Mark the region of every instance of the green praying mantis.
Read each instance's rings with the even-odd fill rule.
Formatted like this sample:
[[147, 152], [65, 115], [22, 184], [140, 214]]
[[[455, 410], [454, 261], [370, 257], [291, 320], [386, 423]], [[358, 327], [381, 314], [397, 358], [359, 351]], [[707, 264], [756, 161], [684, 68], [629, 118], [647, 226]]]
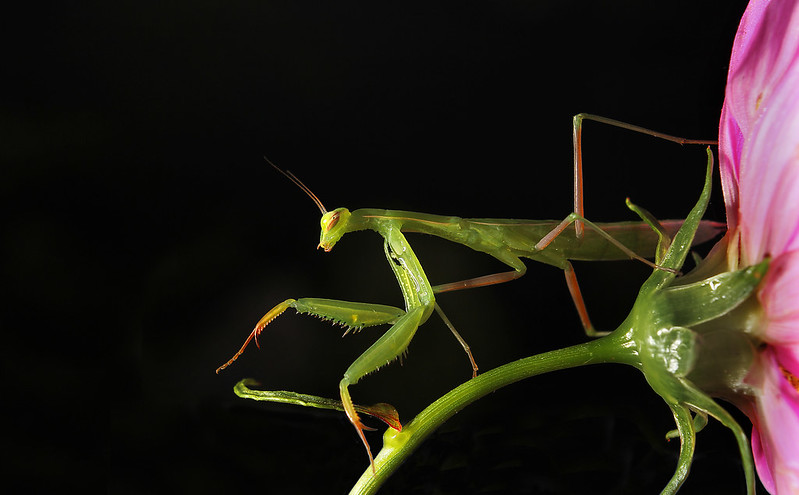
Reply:
[[[683, 222], [678, 220], [658, 222], [646, 211], [628, 204], [645, 221], [636, 222], [592, 223], [583, 217], [582, 145], [582, 120], [591, 120], [654, 136], [682, 144], [714, 144], [714, 141], [684, 139], [606, 118], [588, 114], [579, 114], [573, 118], [574, 162], [574, 211], [561, 221], [501, 219], [470, 219], [404, 211], [366, 208], [351, 211], [343, 207], [328, 211], [316, 195], [292, 173], [271, 165], [292, 181], [310, 197], [322, 213], [319, 248], [330, 251], [346, 233], [368, 229], [379, 233], [384, 238], [384, 253], [402, 291], [405, 309], [384, 305], [315, 298], [287, 299], [268, 311], [257, 323], [238, 352], [227, 362], [217, 369], [217, 373], [232, 364], [254, 339], [258, 346], [258, 336], [269, 323], [290, 307], [303, 314], [311, 314], [346, 327], [346, 333], [385, 323], [392, 325], [381, 337], [357, 358], [345, 372], [339, 384], [341, 406], [356, 430], [367, 452], [373, 472], [375, 463], [359, 416], [348, 389], [368, 374], [392, 362], [405, 353], [418, 328], [436, 311], [462, 346], [470, 361], [473, 377], [477, 375], [478, 368], [469, 347], [435, 301], [435, 294], [508, 282], [524, 275], [526, 271], [525, 258], [549, 264], [564, 270], [567, 285], [587, 336], [601, 336], [592, 325], [570, 260], [607, 260], [636, 259], [654, 268], [674, 272], [645, 259], [654, 256], [660, 234], [674, 235]], [[405, 236], [407, 232], [425, 233], [464, 245], [493, 257], [510, 267], [509, 271], [432, 286]], [[723, 224], [702, 221], [694, 243], [704, 242], [714, 237], [724, 228]], [[563, 235], [571, 224], [575, 226], [574, 235]], [[400, 430], [399, 423], [389, 422], [391, 427]]]

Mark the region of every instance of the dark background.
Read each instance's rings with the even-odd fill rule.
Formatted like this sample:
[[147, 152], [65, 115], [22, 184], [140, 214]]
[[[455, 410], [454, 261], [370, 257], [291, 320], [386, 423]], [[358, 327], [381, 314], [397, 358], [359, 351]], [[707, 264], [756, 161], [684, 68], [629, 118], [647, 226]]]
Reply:
[[[383, 330], [375, 329], [341, 340], [339, 329], [287, 313], [235, 365], [218, 376], [212, 371], [235, 352], [261, 314], [287, 297], [315, 296], [402, 305], [401, 297], [383, 255], [378, 234], [352, 233], [330, 253], [317, 252], [319, 213], [300, 191], [264, 163], [263, 155], [296, 173], [329, 207], [380, 207], [473, 217], [563, 218], [571, 209], [571, 116], [587, 111], [692, 138], [715, 138], [732, 39], [746, 2], [555, 1], [481, 2], [161, 2], [63, 3], [6, 20], [2, 111], [3, 291], [5, 407], [17, 418], [8, 427], [8, 462], [17, 474], [11, 481], [30, 491], [61, 491], [68, 487], [113, 493], [345, 493], [368, 464], [362, 445], [343, 414], [245, 401], [234, 396], [231, 387], [242, 377], [258, 378], [266, 387], [335, 397], [342, 372]], [[675, 468], [679, 443], [662, 439], [674, 427], [669, 410], [634, 369], [606, 366], [557, 372], [502, 389], [458, 414], [422, 446], [381, 493], [659, 493]], [[502, 286], [442, 295], [438, 300], [472, 348], [481, 370], [585, 340], [559, 270], [530, 262], [527, 277]], [[586, 215], [597, 222], [635, 218], [623, 205], [627, 195], [662, 219], [684, 216], [699, 195], [705, 162], [703, 147], [684, 147], [589, 122], [585, 127]], [[418, 332], [401, 367], [397, 362], [350, 388], [357, 403], [392, 402], [405, 420], [470, 376], [467, 359], [438, 318], [433, 316]], [[575, 263], [595, 325], [610, 330], [623, 320], [649, 270], [636, 262]], [[714, 420], [698, 437], [695, 462], [682, 493], [746, 493], [733, 435]], [[495, 260], [437, 239], [413, 236], [411, 241], [434, 284], [503, 270]], [[723, 199], [716, 194], [708, 217], [724, 220]], [[381, 446], [382, 425], [369, 436], [375, 453]]]

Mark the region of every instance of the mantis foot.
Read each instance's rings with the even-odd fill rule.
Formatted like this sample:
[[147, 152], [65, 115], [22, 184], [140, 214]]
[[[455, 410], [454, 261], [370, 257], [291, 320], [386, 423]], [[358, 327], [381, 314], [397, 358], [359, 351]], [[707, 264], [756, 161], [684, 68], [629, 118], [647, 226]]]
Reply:
[[252, 340], [255, 339], [256, 345], [260, 348], [257, 339], [258, 336], [265, 327], [273, 320], [287, 309], [293, 306], [296, 300], [292, 299], [287, 299], [287, 300], [277, 305], [268, 312], [261, 318], [240, 349], [230, 360], [215, 370], [217, 374], [222, 370], [229, 366], [241, 355]]

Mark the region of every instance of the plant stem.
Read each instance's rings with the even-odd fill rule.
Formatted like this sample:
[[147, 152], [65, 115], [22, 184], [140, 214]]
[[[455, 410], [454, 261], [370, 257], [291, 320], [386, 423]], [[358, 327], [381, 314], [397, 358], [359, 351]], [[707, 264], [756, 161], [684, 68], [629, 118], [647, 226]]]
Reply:
[[373, 475], [371, 467], [367, 468], [351, 491], [351, 495], [365, 495], [375, 493], [417, 447], [434, 431], [456, 413], [471, 403], [494, 391], [523, 379], [558, 370], [599, 363], [618, 362], [635, 366], [639, 365], [636, 346], [632, 345], [629, 332], [616, 331], [605, 337], [562, 349], [558, 349], [515, 361], [491, 370], [464, 383], [441, 397], [421, 412], [399, 432], [389, 428], [384, 435], [384, 445], [375, 459], [376, 474]]

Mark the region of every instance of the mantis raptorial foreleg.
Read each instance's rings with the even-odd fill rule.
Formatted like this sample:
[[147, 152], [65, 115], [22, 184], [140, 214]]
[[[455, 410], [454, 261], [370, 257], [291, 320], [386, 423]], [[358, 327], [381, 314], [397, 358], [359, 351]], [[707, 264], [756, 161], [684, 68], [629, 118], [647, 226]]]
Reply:
[[393, 324], [377, 341], [359, 356], [345, 372], [339, 386], [342, 407], [355, 428], [365, 447], [373, 469], [374, 463], [370, 447], [364, 433], [365, 428], [361, 421], [348, 389], [366, 375], [395, 360], [405, 352], [418, 327], [428, 319], [435, 305], [434, 293], [420, 264], [400, 229], [388, 223], [381, 232], [384, 237], [384, 251], [402, 291], [407, 310], [383, 305], [314, 298], [289, 299], [277, 305], [261, 318], [239, 351], [226, 363], [217, 369], [217, 373], [228, 366], [240, 356], [252, 340], [257, 341], [257, 337], [266, 326], [288, 308], [294, 308], [299, 313], [307, 313], [346, 327], [345, 335], [351, 330], [359, 330], [364, 327], [382, 324]]
[[331, 322], [346, 328], [345, 335], [351, 331], [358, 331], [365, 327], [397, 322], [405, 313], [402, 309], [384, 305], [315, 298], [303, 298], [298, 300], [288, 299], [280, 303], [270, 310], [259, 320], [239, 351], [227, 362], [218, 368], [216, 374], [231, 365], [244, 351], [253, 339], [259, 348], [258, 337], [265, 327], [289, 308], [293, 308], [300, 314], [309, 314]]
[[418, 327], [429, 316], [422, 305], [409, 311], [380, 338], [361, 355], [345, 372], [339, 386], [341, 399], [348, 418], [355, 428], [365, 447], [371, 464], [374, 470], [374, 462], [370, 447], [364, 433], [364, 427], [356, 411], [348, 390], [349, 386], [357, 383], [364, 376], [391, 362], [405, 352]]

